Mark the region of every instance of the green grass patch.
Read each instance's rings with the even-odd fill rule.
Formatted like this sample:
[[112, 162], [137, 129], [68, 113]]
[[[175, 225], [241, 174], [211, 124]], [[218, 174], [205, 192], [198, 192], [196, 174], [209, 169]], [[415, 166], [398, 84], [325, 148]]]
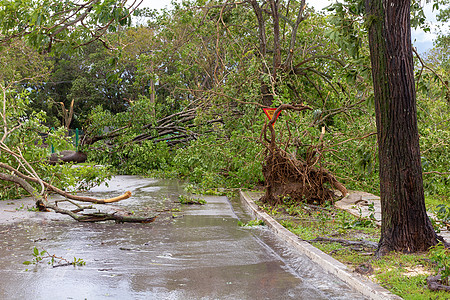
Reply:
[[[319, 242], [309, 242], [317, 248], [330, 255], [353, 270], [362, 264], [370, 264], [374, 270], [370, 274], [364, 275], [405, 299], [427, 299], [446, 300], [450, 299], [450, 294], [445, 292], [432, 292], [427, 287], [426, 280], [428, 276], [437, 274], [436, 265], [449, 263], [446, 253], [440, 252], [433, 256], [433, 252], [428, 253], [412, 254], [393, 253], [379, 258], [375, 258], [375, 248], [358, 245], [349, 246], [336, 242]], [[282, 205], [275, 207], [260, 204], [261, 207], [282, 225], [302, 239], [307, 241], [320, 237], [352, 241], [369, 241], [378, 242], [380, 238], [380, 230], [373, 224], [372, 220], [354, 216], [345, 211], [339, 209], [332, 206], [320, 207], [304, 205]], [[432, 205], [438, 205], [442, 202], [434, 201]], [[440, 262], [435, 261], [440, 258]]]
[[238, 221], [238, 226], [245, 227], [260, 226], [264, 226], [265, 224], [263, 220], [254, 219], [256, 220], [251, 220], [247, 222]]
[[194, 204], [199, 205], [203, 205], [207, 203], [204, 199], [188, 197], [183, 195], [179, 195], [178, 200], [181, 204], [185, 204], [192, 205]]

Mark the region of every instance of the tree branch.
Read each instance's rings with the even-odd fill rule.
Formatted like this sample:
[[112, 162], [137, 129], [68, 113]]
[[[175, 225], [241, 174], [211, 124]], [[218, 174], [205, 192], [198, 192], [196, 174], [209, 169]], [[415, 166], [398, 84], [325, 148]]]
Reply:
[[350, 246], [360, 246], [375, 249], [377, 249], [378, 245], [378, 243], [372, 241], [362, 240], [358, 241], [354, 241], [339, 239], [324, 237], [317, 237], [317, 238], [310, 240], [306, 240], [304, 241], [311, 242], [324, 242], [339, 243], [343, 245]]

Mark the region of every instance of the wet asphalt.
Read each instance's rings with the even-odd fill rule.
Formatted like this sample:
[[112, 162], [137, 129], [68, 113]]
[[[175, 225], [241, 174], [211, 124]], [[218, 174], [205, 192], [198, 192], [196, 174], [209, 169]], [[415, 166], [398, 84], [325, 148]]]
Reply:
[[[200, 206], [184, 205], [172, 212], [163, 214], [152, 224], [78, 223], [68, 218], [51, 214], [38, 213], [15, 209], [16, 204], [0, 205], [0, 214], [9, 214], [7, 218], [0, 219], [0, 299], [309, 299], [365, 299], [337, 278], [329, 274], [280, 240], [264, 226], [248, 227], [238, 226], [238, 220], [247, 221], [249, 217], [241, 207], [239, 201], [220, 196], [204, 196], [208, 204]], [[90, 195], [100, 198], [112, 197], [131, 189], [133, 196], [116, 204], [120, 208], [151, 214], [168, 207], [172, 207], [179, 194], [184, 194], [181, 184], [173, 180], [159, 180], [129, 176], [117, 176], [106, 185], [92, 189]], [[24, 265], [23, 261], [32, 260], [34, 247], [70, 261], [75, 257], [86, 262], [84, 266], [69, 266], [53, 267], [47, 263], [48, 259], [38, 264]]]

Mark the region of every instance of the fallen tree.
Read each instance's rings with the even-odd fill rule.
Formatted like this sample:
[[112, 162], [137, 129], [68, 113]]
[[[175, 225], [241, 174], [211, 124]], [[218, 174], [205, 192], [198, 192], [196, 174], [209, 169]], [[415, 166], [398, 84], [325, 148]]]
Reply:
[[41, 211], [47, 211], [50, 209], [58, 213], [67, 215], [80, 222], [97, 222], [101, 221], [112, 220], [118, 223], [130, 222], [145, 223], [149, 223], [154, 221], [157, 216], [145, 217], [136, 217], [125, 214], [120, 214], [116, 211], [112, 213], [99, 212], [89, 213], [80, 213], [86, 209], [92, 209], [92, 206], [86, 206], [84, 207], [77, 203], [69, 200], [67, 200], [77, 208], [71, 210], [59, 207], [57, 204], [58, 200], [51, 204], [47, 199], [48, 194], [46, 191], [42, 194], [37, 192], [37, 190], [28, 182], [41, 183], [48, 190], [63, 196], [67, 199], [75, 200], [81, 202], [88, 202], [98, 204], [104, 204], [116, 202], [129, 198], [132, 192], [128, 191], [121, 195], [113, 198], [103, 199], [99, 199], [88, 197], [74, 195], [66, 192], [38, 178], [34, 178], [23, 174], [17, 170], [3, 163], [0, 163], [0, 168], [10, 171], [12, 174], [0, 173], [0, 180], [12, 182], [19, 185], [34, 198], [37, 208]]
[[[71, 194], [43, 180], [34, 166], [47, 164], [47, 160], [30, 162], [26, 157], [35, 158], [32, 152], [39, 152], [37, 147], [34, 144], [35, 140], [33, 134], [33, 130], [39, 126], [39, 120], [34, 120], [31, 118], [24, 118], [24, 105], [26, 102], [20, 97], [9, 97], [13, 94], [13, 84], [5, 85], [0, 83], [1, 92], [0, 109], [0, 122], [2, 122], [0, 140], [0, 183], [5, 182], [10, 182], [26, 191], [35, 200], [36, 206], [40, 211], [45, 211], [52, 210], [58, 213], [67, 215], [80, 222], [96, 222], [110, 220], [120, 223], [125, 222], [133, 222], [146, 223], [154, 221], [157, 216], [145, 217], [136, 217], [126, 213], [119, 213], [119, 210], [109, 213], [99, 211], [91, 213], [82, 213], [87, 209], [93, 209], [93, 206], [83, 206], [77, 202], [87, 202], [95, 204], [106, 204], [116, 202], [130, 197], [132, 193], [128, 191], [122, 195], [107, 199], [99, 199]], [[48, 197], [49, 193], [55, 193], [65, 197], [66, 200], [74, 206], [74, 209], [69, 209], [58, 206], [57, 201], [53, 202], [48, 201]]]
[[[178, 144], [184, 144], [197, 139], [200, 135], [199, 130], [202, 126], [217, 123], [223, 123], [222, 119], [218, 118], [199, 123], [194, 122], [198, 115], [198, 110], [207, 110], [208, 104], [199, 104], [194, 102], [189, 106], [179, 112], [165, 116], [151, 123], [139, 125], [138, 133], [127, 143], [141, 143], [148, 140], [156, 143], [164, 141], [170, 146], [174, 146]], [[110, 144], [115, 144], [115, 139], [128, 133], [136, 123], [130, 123], [126, 125], [115, 129], [109, 132], [102, 134], [98, 134], [100, 128], [87, 128], [86, 133], [82, 139], [81, 144], [86, 146], [91, 145], [99, 141], [106, 140]]]

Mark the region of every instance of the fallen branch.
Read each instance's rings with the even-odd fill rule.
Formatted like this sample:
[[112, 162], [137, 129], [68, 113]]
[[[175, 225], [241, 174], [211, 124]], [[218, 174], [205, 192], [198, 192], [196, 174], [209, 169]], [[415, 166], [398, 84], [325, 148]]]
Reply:
[[330, 242], [339, 243], [346, 246], [360, 246], [368, 248], [377, 249], [378, 245], [378, 243], [370, 241], [364, 240], [356, 241], [352, 241], [348, 240], [331, 238], [325, 237], [317, 237], [317, 238], [310, 240], [306, 240], [304, 241], [311, 242]]
[[[147, 217], [124, 216], [116, 213], [118, 212], [108, 213], [99, 212], [84, 214], [79, 214], [78, 212], [86, 209], [76, 204], [73, 204], [79, 208], [73, 211], [61, 208], [55, 204], [49, 203], [45, 196], [41, 196], [26, 180], [36, 181], [38, 180], [30, 177], [23, 174], [11, 167], [0, 163], [3, 168], [8, 169], [12, 169], [14, 174], [13, 175], [2, 173], [0, 173], [0, 180], [3, 180], [16, 183], [22, 187], [32, 196], [36, 203], [36, 205], [40, 211], [48, 211], [49, 208], [57, 213], [59, 213], [67, 215], [80, 222], [96, 222], [112, 220], [118, 223], [132, 222], [135, 223], [149, 223], [154, 221], [157, 216]], [[128, 192], [120, 196], [104, 200], [86, 197], [72, 195], [56, 188], [46, 183], [52, 190], [60, 191], [62, 196], [69, 196], [71, 199], [76, 200], [101, 204], [116, 202], [130, 197], [132, 192]]]
[[111, 213], [107, 213], [99, 212], [83, 214], [78, 214], [72, 211], [64, 209], [52, 204], [48, 203], [47, 202], [46, 207], [51, 209], [58, 213], [68, 215], [74, 219], [80, 222], [99, 222], [103, 221], [112, 220], [118, 223], [123, 223], [127, 222], [136, 223], [150, 223], [154, 221], [158, 216], [147, 217], [143, 217], [127, 216], [117, 214], [117, 212]]
[[441, 275], [436, 275], [438, 276], [430, 276], [426, 279], [428, 288], [433, 291], [443, 291], [450, 292], [450, 286], [444, 285], [441, 282]]
[[99, 204], [103, 204], [117, 202], [128, 198], [131, 196], [131, 192], [129, 191], [117, 197], [106, 199], [98, 199], [89, 197], [74, 195], [64, 191], [48, 183], [26, 175], [22, 173], [14, 168], [6, 164], [0, 162], [0, 167], [10, 171], [16, 176], [5, 178], [5, 179], [0, 177], [0, 179], [17, 183], [20, 185], [31, 194], [29, 189], [34, 190], [31, 186], [26, 188], [24, 186], [24, 182], [28, 184], [27, 181], [30, 181], [36, 183], [42, 183], [49, 190], [56, 193], [69, 199], [75, 200], [83, 202], [87, 202]]
[[0, 173], [0, 179], [18, 184], [24, 189], [31, 195], [34, 197], [32, 198], [40, 197], [40, 196], [30, 184], [26, 181], [16, 176], [8, 174]]

